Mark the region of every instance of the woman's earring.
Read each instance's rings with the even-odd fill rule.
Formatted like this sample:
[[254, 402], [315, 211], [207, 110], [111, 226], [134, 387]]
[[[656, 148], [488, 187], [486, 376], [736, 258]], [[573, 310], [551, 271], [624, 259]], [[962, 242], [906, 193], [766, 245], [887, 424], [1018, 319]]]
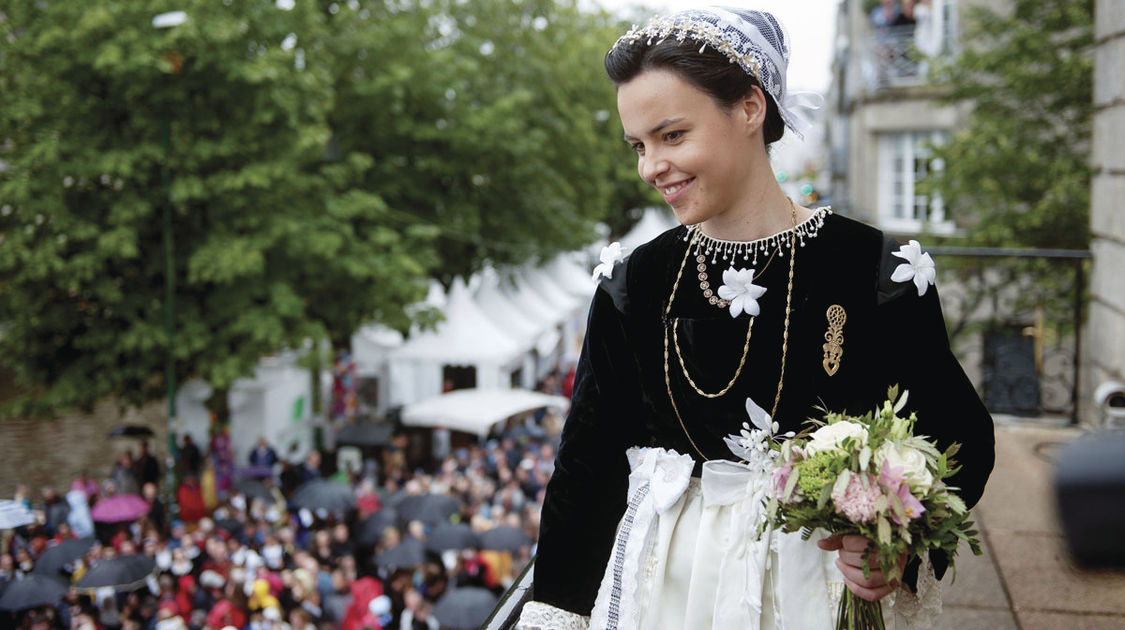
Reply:
[[826, 342], [823, 346], [824, 356], [822, 364], [827, 374], [832, 377], [838, 370], [842, 359], [844, 338], [843, 333], [843, 327], [846, 321], [846, 313], [843, 307], [837, 304], [833, 304], [828, 309], [826, 314], [828, 323], [828, 327], [824, 337]]

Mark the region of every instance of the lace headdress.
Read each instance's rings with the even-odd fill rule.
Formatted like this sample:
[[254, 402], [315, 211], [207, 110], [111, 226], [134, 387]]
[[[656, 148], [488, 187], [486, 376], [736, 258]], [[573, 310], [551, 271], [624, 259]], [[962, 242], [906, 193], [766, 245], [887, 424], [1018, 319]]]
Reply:
[[816, 95], [807, 93], [790, 94], [786, 88], [786, 74], [789, 57], [788, 37], [777, 19], [768, 12], [718, 7], [685, 10], [665, 17], [655, 17], [643, 27], [634, 26], [616, 41], [610, 51], [610, 55], [619, 48], [641, 42], [649, 46], [671, 37], [681, 42], [691, 40], [700, 44], [700, 53], [709, 46], [726, 56], [733, 63], [738, 63], [746, 73], [756, 78], [778, 107], [779, 113], [785, 125], [801, 138], [811, 125], [808, 115], [810, 111], [818, 108], [823, 99]]

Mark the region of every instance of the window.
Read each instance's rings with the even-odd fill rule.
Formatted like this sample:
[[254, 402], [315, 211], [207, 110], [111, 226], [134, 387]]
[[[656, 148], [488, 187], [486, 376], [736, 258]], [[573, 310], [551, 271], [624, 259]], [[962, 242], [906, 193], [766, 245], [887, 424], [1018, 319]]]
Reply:
[[916, 189], [916, 184], [932, 172], [942, 170], [941, 160], [933, 158], [930, 144], [942, 144], [949, 137], [946, 131], [912, 131], [881, 134], [879, 145], [879, 183], [878, 214], [880, 226], [889, 231], [905, 233], [927, 231], [944, 234], [953, 232], [953, 224], [945, 219], [943, 202], [940, 195], [926, 195]]

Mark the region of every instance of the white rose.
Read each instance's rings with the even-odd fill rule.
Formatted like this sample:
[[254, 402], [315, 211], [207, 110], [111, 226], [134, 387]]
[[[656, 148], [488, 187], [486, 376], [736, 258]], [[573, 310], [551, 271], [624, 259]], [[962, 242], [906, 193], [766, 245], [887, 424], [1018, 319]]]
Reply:
[[925, 455], [920, 451], [908, 446], [886, 442], [876, 450], [873, 460], [882, 467], [884, 461], [888, 462], [890, 466], [902, 469], [902, 473], [907, 479], [912, 489], [928, 492], [933, 484], [933, 477], [927, 467]]
[[867, 444], [867, 426], [849, 421], [841, 421], [833, 424], [822, 426], [810, 435], [806, 448], [807, 455], [810, 457], [821, 451], [834, 450], [840, 450], [840, 446], [845, 438], [851, 437], [859, 449]]

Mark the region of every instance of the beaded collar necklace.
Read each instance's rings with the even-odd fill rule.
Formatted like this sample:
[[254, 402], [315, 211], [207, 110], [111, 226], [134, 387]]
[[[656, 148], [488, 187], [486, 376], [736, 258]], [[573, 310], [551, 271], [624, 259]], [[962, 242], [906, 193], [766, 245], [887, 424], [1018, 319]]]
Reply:
[[714, 238], [704, 233], [698, 224], [689, 226], [683, 240], [691, 244], [694, 249], [692, 256], [710, 255], [712, 264], [716, 264], [720, 259], [734, 263], [740, 258], [744, 261], [749, 261], [751, 265], [756, 265], [759, 255], [768, 256], [771, 252], [784, 254], [784, 247], [789, 247], [791, 235], [795, 235], [799, 245], [803, 247], [806, 239], [811, 239], [816, 237], [824, 223], [825, 217], [833, 212], [829, 206], [817, 208], [810, 217], [788, 229], [764, 238], [752, 241], [733, 241]]

